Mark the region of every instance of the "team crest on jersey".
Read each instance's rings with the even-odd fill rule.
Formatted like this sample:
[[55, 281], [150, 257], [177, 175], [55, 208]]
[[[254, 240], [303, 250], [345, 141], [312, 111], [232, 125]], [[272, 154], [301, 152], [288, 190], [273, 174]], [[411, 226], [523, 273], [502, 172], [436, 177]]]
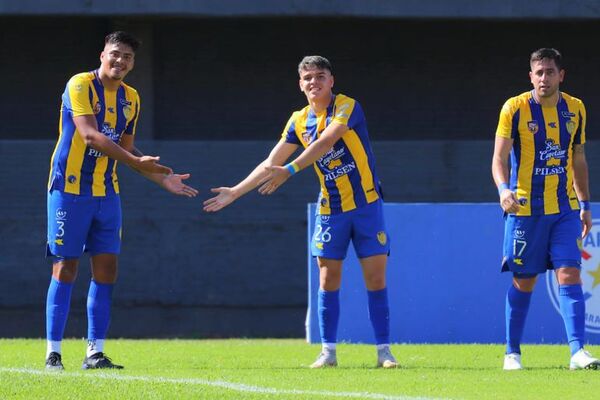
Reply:
[[131, 106], [127, 105], [124, 105], [123, 108], [123, 113], [124, 117], [128, 120], [131, 118], [132, 114], [132, 110]]
[[379, 242], [382, 246], [386, 245], [387, 241], [387, 236], [385, 232], [383, 231], [379, 231], [377, 234], [377, 238]]
[[311, 133], [308, 131], [306, 131], [301, 134], [302, 139], [308, 144], [309, 144], [313, 141], [313, 137]]
[[[581, 243], [581, 277], [583, 284], [583, 290], [586, 309], [585, 320], [586, 331], [598, 334], [600, 333], [600, 219], [593, 220], [593, 225], [591, 231]], [[556, 311], [560, 314], [560, 308], [558, 300], [558, 285], [554, 271], [549, 270], [546, 275], [546, 284], [548, 292]]]
[[101, 112], [102, 108], [102, 106], [100, 102], [96, 102], [93, 108], [93, 113], [95, 114], [99, 114]]
[[320, 204], [322, 207], [326, 207], [328, 204], [328, 200], [325, 198], [321, 198], [320, 200]]
[[570, 120], [569, 119], [566, 123], [566, 128], [567, 132], [571, 135], [573, 134], [576, 128], [576, 124], [574, 121]]
[[537, 120], [527, 121], [527, 127], [529, 131], [533, 134], [536, 134], [539, 130], [539, 126]]

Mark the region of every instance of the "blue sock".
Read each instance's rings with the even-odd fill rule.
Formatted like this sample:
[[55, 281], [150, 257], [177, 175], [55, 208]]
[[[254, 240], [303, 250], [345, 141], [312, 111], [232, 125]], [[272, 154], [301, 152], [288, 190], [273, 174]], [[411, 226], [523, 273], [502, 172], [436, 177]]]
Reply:
[[559, 285], [559, 300], [560, 308], [566, 330], [570, 348], [572, 355], [582, 348], [584, 343], [585, 321], [585, 302], [581, 285]]
[[506, 333], [506, 339], [507, 345], [506, 354], [515, 353], [521, 354], [520, 345], [524, 329], [525, 322], [529, 307], [532, 294], [532, 292], [524, 292], [520, 291], [511, 285], [507, 293], [505, 307]]
[[48, 290], [46, 308], [46, 326], [47, 340], [54, 341], [62, 341], [70, 307], [71, 293], [72, 293], [73, 283], [61, 282], [52, 277]]
[[318, 316], [321, 340], [322, 343], [337, 343], [337, 331], [340, 311], [339, 294], [339, 290], [333, 291], [326, 291], [319, 288], [318, 297]]
[[98, 339], [105, 339], [107, 333], [110, 320], [110, 311], [112, 296], [113, 284], [106, 284], [98, 283], [92, 280], [89, 288], [87, 300], [88, 332], [88, 341], [92, 341]]
[[388, 301], [387, 288], [374, 291], [368, 291], [368, 299], [369, 317], [375, 334], [376, 344], [389, 344], [390, 340], [389, 306]]

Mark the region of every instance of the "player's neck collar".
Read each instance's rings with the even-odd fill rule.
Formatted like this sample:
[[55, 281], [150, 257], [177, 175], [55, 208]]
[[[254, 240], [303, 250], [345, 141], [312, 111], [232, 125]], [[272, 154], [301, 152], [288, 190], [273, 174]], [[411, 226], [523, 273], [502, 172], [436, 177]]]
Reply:
[[556, 103], [554, 104], [548, 105], [542, 104], [542, 103], [538, 97], [534, 89], [531, 90], [531, 95], [534, 102], [539, 105], [543, 107], [555, 107], [559, 104], [560, 104], [563, 98], [562, 93], [559, 89], [557, 92], [557, 96]]
[[[112, 92], [117, 91], [120, 87], [122, 83], [122, 81], [118, 81], [118, 83], [114, 88], [112, 87], [107, 87], [100, 77], [99, 69], [97, 69], [93, 71], [94, 74], [101, 86], [106, 90]], [[107, 79], [109, 79], [110, 80], [111, 79], [107, 77]]]
[[335, 102], [336, 95], [333, 92], [332, 94], [329, 103], [328, 102], [327, 106], [320, 108], [318, 110], [314, 108], [312, 104], [310, 106], [310, 110], [316, 115], [321, 114], [324, 112], [325, 112], [331, 108]]

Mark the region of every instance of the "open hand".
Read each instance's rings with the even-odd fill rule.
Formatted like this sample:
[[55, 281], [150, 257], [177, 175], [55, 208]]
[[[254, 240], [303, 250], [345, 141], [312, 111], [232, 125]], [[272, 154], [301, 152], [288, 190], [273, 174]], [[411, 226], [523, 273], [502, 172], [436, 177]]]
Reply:
[[183, 183], [183, 180], [187, 179], [192, 175], [188, 174], [171, 174], [164, 177], [162, 182], [162, 186], [171, 193], [178, 195], [190, 197], [194, 197], [198, 194], [198, 190], [194, 188]]
[[232, 188], [228, 187], [221, 187], [217, 188], [212, 188], [210, 192], [218, 193], [215, 197], [210, 198], [203, 202], [203, 210], [206, 212], [215, 212], [220, 210], [233, 202], [237, 197], [234, 192]]

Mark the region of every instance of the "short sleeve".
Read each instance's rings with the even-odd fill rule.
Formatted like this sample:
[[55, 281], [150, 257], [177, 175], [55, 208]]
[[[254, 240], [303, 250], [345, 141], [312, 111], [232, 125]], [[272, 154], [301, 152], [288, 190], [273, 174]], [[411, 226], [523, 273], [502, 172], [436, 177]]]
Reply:
[[[137, 92], [135, 92], [135, 101], [133, 105], [127, 105], [127, 103], [124, 107], [124, 114], [131, 113], [135, 113], [132, 118], [127, 125], [126, 130], [125, 128], [124, 134], [135, 135], [138, 121], [141, 107], [140, 98]], [[127, 107], [129, 109], [126, 111]]]
[[586, 134], [585, 130], [586, 126], [586, 110], [582, 101], [579, 106], [581, 106], [578, 114], [579, 122], [578, 126], [573, 142], [575, 144], [585, 144], [586, 140]]
[[519, 116], [518, 107], [514, 103], [513, 99], [509, 99], [504, 105], [501, 110], [500, 114], [499, 121], [496, 132], [496, 136], [503, 137], [509, 139], [514, 139], [518, 134], [518, 120]]
[[90, 81], [86, 79], [84, 73], [73, 77], [67, 84], [66, 93], [67, 107], [71, 112], [73, 116], [90, 115], [94, 114], [92, 107]]
[[331, 122], [335, 122], [346, 126], [350, 129], [353, 129], [364, 122], [365, 118], [362, 108], [358, 102], [348, 97], [343, 97], [338, 103], [337, 98], [333, 116]]
[[283, 140], [287, 143], [299, 145], [303, 144], [300, 141], [300, 140], [296, 134], [295, 127], [295, 121], [297, 117], [297, 113], [293, 113], [286, 125], [281, 135], [282, 140]]

